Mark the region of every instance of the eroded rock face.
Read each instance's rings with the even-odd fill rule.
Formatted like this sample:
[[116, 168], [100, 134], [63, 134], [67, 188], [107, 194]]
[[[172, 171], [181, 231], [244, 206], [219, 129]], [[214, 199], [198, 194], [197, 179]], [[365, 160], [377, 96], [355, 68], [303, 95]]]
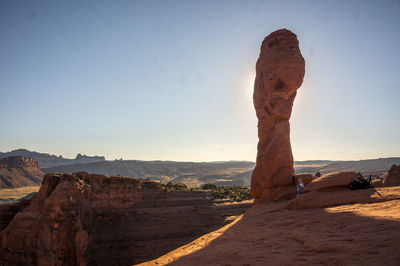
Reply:
[[256, 201], [263, 200], [276, 200], [292, 194], [294, 179], [293, 159], [290, 142], [290, 127], [289, 120], [297, 90], [302, 84], [305, 71], [305, 62], [299, 49], [299, 44], [296, 35], [290, 31], [285, 29], [281, 29], [272, 33], [264, 39], [256, 66], [256, 77], [254, 87], [253, 101], [258, 121], [258, 135], [259, 139], [256, 166], [253, 172], [251, 183], [251, 192]]
[[125, 177], [110, 177], [82, 172], [73, 174], [47, 174], [44, 178], [40, 190], [31, 201], [30, 205], [17, 214], [6, 228], [0, 233], [0, 265], [130, 265], [155, 258], [173, 249], [188, 243], [200, 236], [221, 227], [228, 222], [224, 215], [237, 215], [249, 208], [251, 203], [241, 204], [220, 205], [211, 199], [211, 193], [178, 191], [168, 191], [158, 183]]
[[16, 214], [21, 211], [25, 208], [30, 205], [30, 200], [22, 200], [20, 201], [15, 203], [11, 203], [2, 205], [0, 205], [0, 232], [8, 226], [8, 225]]

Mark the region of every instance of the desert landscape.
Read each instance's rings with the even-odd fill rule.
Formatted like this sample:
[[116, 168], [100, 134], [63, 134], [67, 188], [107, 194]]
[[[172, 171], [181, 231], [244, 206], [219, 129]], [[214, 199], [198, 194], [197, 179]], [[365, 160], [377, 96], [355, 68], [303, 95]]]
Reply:
[[398, 65], [400, 59], [396, 44], [400, 41], [395, 31], [400, 23], [398, 2], [386, 0], [378, 4], [351, 0], [347, 4], [309, 1], [287, 2], [260, 1], [148, 2], [47, 3], [22, 1], [19, 5], [7, 0], [0, 4], [0, 30], [7, 38], [0, 46], [0, 73], [4, 73], [0, 82], [1, 124], [5, 126], [0, 133], [0, 265], [58, 265], [75, 266], [98, 265], [243, 265], [400, 265], [400, 128], [396, 122], [399, 114]]

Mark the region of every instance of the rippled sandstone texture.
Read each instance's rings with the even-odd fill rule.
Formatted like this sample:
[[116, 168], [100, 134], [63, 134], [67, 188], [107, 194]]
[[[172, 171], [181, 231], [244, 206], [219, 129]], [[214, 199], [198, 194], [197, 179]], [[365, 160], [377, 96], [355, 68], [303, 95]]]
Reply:
[[[213, 200], [209, 192], [168, 191], [158, 183], [125, 177], [109, 177], [82, 172], [73, 174], [47, 174], [44, 178], [40, 190], [31, 201], [30, 205], [14, 216], [13, 221], [0, 233], [0, 265], [129, 265], [155, 258], [171, 250], [187, 243], [199, 236], [214, 230], [228, 223], [227, 215], [238, 215], [250, 207], [251, 203], [226, 204]], [[5, 222], [12, 213], [7, 209], [3, 216]]]
[[299, 44], [296, 35], [290, 31], [285, 29], [281, 29], [272, 33], [264, 39], [256, 66], [256, 75], [254, 87], [253, 101], [258, 121], [258, 135], [259, 139], [256, 166], [253, 172], [251, 183], [251, 193], [256, 201], [264, 201], [277, 200], [294, 196], [295, 195], [293, 159], [290, 142], [290, 127], [289, 120], [297, 90], [302, 84], [305, 71], [305, 62], [299, 49]]

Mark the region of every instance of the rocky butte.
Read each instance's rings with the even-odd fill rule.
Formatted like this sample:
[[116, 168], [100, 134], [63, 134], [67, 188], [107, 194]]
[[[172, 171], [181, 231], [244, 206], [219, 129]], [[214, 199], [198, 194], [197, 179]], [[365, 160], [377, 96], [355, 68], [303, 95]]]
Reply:
[[263, 201], [276, 200], [292, 196], [294, 191], [294, 176], [293, 159], [290, 142], [290, 126], [289, 121], [291, 114], [293, 103], [298, 89], [302, 84], [305, 71], [305, 61], [301, 54], [299, 47], [299, 43], [295, 34], [288, 30], [284, 29], [280, 29], [267, 36], [262, 43], [259, 57], [256, 64], [256, 75], [254, 87], [253, 101], [258, 121], [258, 133], [259, 141], [257, 149], [257, 154], [256, 165], [252, 175], [251, 184], [251, 193], [256, 201]]
[[36, 186], [41, 184], [44, 174], [39, 167], [38, 163], [34, 159], [22, 156], [13, 156], [1, 159], [0, 160], [0, 188], [13, 188], [27, 186]]

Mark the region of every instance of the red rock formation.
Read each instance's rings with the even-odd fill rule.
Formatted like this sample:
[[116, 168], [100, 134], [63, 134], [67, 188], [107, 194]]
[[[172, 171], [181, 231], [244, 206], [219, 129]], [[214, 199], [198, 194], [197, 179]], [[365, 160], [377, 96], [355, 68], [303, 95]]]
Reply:
[[290, 127], [289, 120], [297, 90], [302, 84], [305, 71], [305, 62], [300, 52], [297, 37], [290, 30], [282, 29], [272, 33], [264, 39], [256, 66], [256, 75], [253, 98], [255, 108], [258, 121], [258, 135], [259, 139], [256, 166], [253, 172], [251, 183], [251, 192], [256, 201], [263, 200], [274, 200], [279, 199], [288, 195], [292, 195], [294, 170], [293, 165], [293, 159], [290, 142]]
[[392, 165], [384, 182], [384, 186], [400, 186], [400, 165]]
[[249, 207], [251, 203], [243, 204], [216, 205], [215, 201], [210, 199], [211, 193], [203, 192], [167, 191], [156, 182], [139, 180], [125, 177], [108, 177], [100, 175], [93, 175], [82, 172], [70, 175], [66, 174], [49, 174], [45, 176], [40, 190], [32, 200], [30, 205], [21, 212], [17, 214], [8, 226], [0, 235], [0, 265], [128, 265], [155, 258], [227, 223], [224, 215], [240, 213]]
[[0, 159], [0, 188], [13, 188], [27, 186], [36, 186], [41, 184], [44, 173], [40, 169], [38, 163], [34, 159], [26, 157], [20, 156], [15, 156], [11, 157]]

